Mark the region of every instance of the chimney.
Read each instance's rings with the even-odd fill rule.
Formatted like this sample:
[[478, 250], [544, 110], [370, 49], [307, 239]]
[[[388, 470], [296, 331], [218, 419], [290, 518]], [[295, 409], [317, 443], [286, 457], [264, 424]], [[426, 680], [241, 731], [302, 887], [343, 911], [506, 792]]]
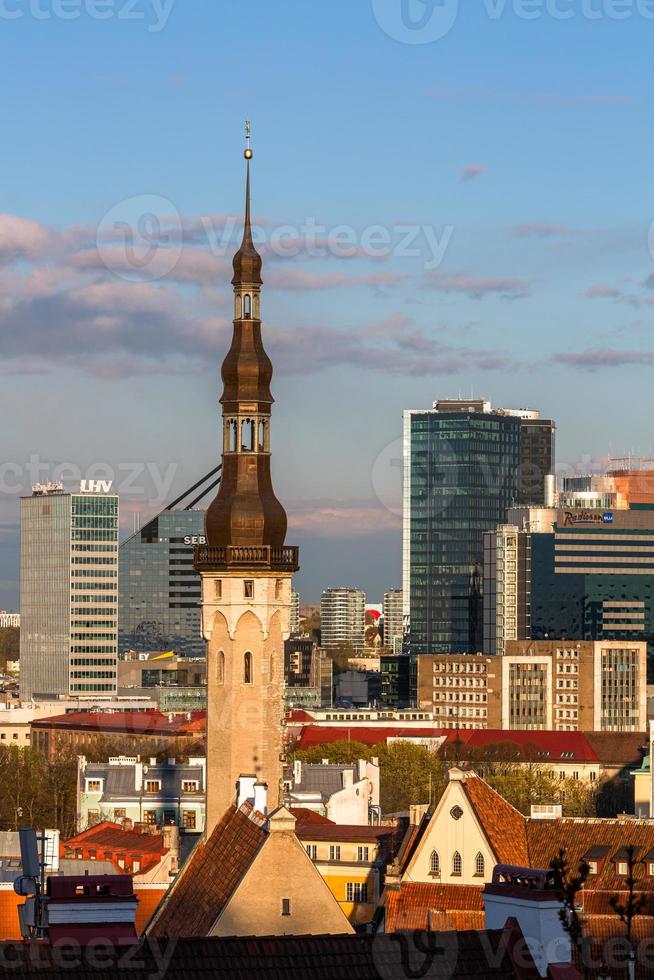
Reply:
[[268, 830], [270, 834], [282, 832], [295, 833], [296, 819], [292, 813], [283, 806], [280, 806], [270, 814], [268, 822]]
[[237, 791], [237, 808], [239, 808], [247, 801], [253, 803], [255, 795], [255, 785], [257, 781], [256, 776], [241, 775], [238, 780], [236, 785]]
[[547, 977], [549, 968], [555, 965], [571, 965], [572, 955], [570, 938], [564, 929], [558, 914], [563, 907], [555, 873], [550, 870], [524, 868], [506, 865], [495, 865], [492, 882], [486, 885], [483, 892], [486, 930], [502, 930], [510, 918], [516, 919], [541, 977]]
[[164, 848], [170, 852], [171, 856], [171, 863], [170, 872], [171, 876], [178, 874], [180, 863], [180, 833], [179, 828], [176, 824], [164, 825], [162, 832]]
[[264, 782], [258, 781], [254, 785], [254, 810], [266, 816], [268, 811], [267, 802], [268, 785]]
[[409, 806], [409, 826], [419, 826], [428, 810], [428, 804], [415, 804]]

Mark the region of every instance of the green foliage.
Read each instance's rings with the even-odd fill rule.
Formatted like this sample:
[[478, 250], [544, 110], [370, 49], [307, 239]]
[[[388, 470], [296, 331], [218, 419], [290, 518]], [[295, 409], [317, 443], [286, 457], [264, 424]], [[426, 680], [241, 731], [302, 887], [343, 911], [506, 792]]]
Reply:
[[20, 634], [19, 628], [13, 627], [0, 628], [0, 672], [6, 672], [7, 661], [15, 661], [19, 659]]
[[397, 742], [390, 745], [381, 744], [373, 747], [354, 741], [339, 741], [316, 746], [310, 749], [296, 752], [293, 757], [305, 762], [319, 763], [325, 758], [331, 763], [352, 763], [359, 759], [379, 758], [380, 768], [380, 789], [382, 810], [386, 813], [407, 810], [410, 805], [437, 802], [445, 788], [446, 774], [443, 764], [436, 755], [425, 747], [408, 742]]
[[41, 828], [59, 828], [64, 836], [71, 836], [76, 830], [76, 793], [77, 763], [75, 757], [69, 756], [51, 764], [47, 762], [43, 755], [33, 748], [0, 747], [0, 829], [15, 831], [24, 826], [33, 826]]
[[[447, 783], [447, 772], [453, 762], [447, 763], [426, 747], [407, 741], [371, 747], [359, 742], [343, 740], [319, 745], [295, 753], [293, 757], [307, 762], [319, 763], [325, 758], [331, 763], [352, 763], [359, 759], [380, 758], [381, 806], [384, 813], [406, 810], [412, 804], [430, 804], [432, 808], [438, 803]], [[490, 759], [487, 754], [483, 761], [479, 759], [472, 765], [465, 763], [459, 758], [457, 763], [465, 768], [473, 768], [508, 802], [525, 815], [529, 815], [532, 804], [562, 804], [564, 816], [596, 815], [596, 794], [603, 786], [569, 778], [561, 779], [548, 767], [535, 763], [518, 763], [513, 760]]]

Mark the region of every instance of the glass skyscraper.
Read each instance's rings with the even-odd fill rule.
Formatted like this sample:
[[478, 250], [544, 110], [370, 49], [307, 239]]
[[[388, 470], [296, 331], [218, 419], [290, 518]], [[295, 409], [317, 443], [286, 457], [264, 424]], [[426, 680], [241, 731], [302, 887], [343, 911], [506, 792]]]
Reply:
[[504, 410], [492, 411], [488, 401], [449, 401], [435, 403], [432, 410], [412, 410], [404, 413], [404, 531], [403, 546], [404, 612], [410, 626], [409, 649], [411, 654], [481, 652], [483, 640], [483, 533], [506, 521], [508, 508], [523, 498], [521, 414]]
[[33, 487], [32, 497], [21, 498], [21, 583], [20, 700], [28, 700], [35, 696], [112, 694], [116, 692], [118, 535], [118, 496], [105, 492], [66, 493], [61, 483]]
[[194, 545], [204, 543], [204, 510], [165, 510], [120, 545], [119, 558], [119, 625], [118, 642], [120, 655], [130, 650], [141, 652], [173, 650], [180, 655], [197, 657], [206, 655], [200, 627], [200, 578], [193, 566]]

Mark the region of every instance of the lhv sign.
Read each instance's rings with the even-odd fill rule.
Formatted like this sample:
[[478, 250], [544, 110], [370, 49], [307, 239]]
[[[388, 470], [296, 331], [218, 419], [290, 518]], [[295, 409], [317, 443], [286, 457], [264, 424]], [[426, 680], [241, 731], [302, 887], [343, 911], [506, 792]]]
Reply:
[[99, 480], [82, 480], [80, 484], [80, 493], [109, 493], [113, 484], [113, 481]]

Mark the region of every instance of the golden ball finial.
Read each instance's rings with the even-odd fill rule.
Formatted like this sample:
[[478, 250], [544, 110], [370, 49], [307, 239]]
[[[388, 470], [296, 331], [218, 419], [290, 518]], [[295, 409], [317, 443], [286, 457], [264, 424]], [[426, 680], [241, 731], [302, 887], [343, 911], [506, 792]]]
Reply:
[[252, 159], [253, 155], [253, 153], [252, 149], [248, 147], [244, 151], [244, 157], [247, 161], [248, 160]]

